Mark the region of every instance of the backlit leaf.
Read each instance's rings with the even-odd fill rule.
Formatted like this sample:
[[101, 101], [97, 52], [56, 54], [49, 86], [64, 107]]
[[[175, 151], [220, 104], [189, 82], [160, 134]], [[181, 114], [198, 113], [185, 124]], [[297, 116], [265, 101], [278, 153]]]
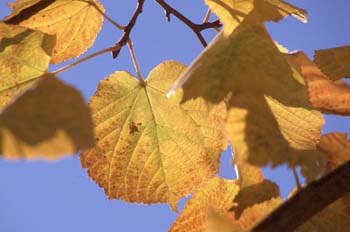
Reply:
[[227, 125], [233, 146], [237, 154], [235, 160], [237, 164], [247, 161], [258, 166], [270, 164], [274, 166], [285, 163], [290, 166], [301, 165], [309, 180], [317, 177], [322, 168], [322, 156], [315, 148], [320, 138], [321, 130], [324, 120], [320, 113], [312, 109], [308, 99], [307, 89], [301, 75], [292, 69], [286, 60], [276, 47], [263, 26], [245, 26], [241, 25], [228, 39], [220, 33], [216, 38], [203, 52], [177, 81], [171, 91], [181, 86], [184, 90], [183, 101], [194, 98], [203, 98], [210, 102], [228, 101], [230, 111]]
[[278, 185], [270, 181], [265, 179], [260, 168], [246, 163], [240, 163], [237, 167], [239, 173], [240, 179], [240, 190], [238, 194], [235, 199], [236, 205], [231, 209], [234, 213], [236, 219], [238, 219], [244, 211], [246, 209], [253, 206], [275, 198], [280, 198], [280, 194]]
[[191, 199], [187, 202], [183, 210], [177, 219], [173, 224], [169, 231], [172, 232], [200, 232], [205, 231], [207, 221], [210, 211], [215, 211], [213, 212], [221, 215], [225, 215], [233, 204], [233, 201], [239, 190], [239, 184], [234, 180], [225, 180], [218, 177], [214, 177], [199, 187], [197, 191], [193, 195]]
[[322, 71], [324, 73], [331, 79], [333, 80], [337, 80], [346, 77], [350, 78], [350, 46], [341, 46], [343, 47], [330, 48], [332, 49], [317, 50], [315, 53], [315, 57], [314, 61], [317, 65]]
[[270, 199], [272, 200], [263, 201], [262, 203], [259, 203], [245, 209], [241, 216], [240, 216], [238, 220], [235, 220], [235, 214], [233, 213], [229, 213], [228, 215], [231, 219], [235, 227], [238, 227], [246, 231], [248, 231], [255, 225], [267, 216], [275, 209], [282, 204], [283, 200], [279, 197], [275, 198]]
[[326, 113], [330, 113], [342, 115], [350, 115], [350, 86], [341, 80], [333, 81], [323, 74], [313, 62], [309, 60], [307, 56], [302, 52], [298, 52], [296, 53], [287, 55], [288, 59], [298, 72], [301, 73], [307, 82], [309, 98], [314, 108], [316, 108]]
[[225, 105], [211, 106], [200, 100], [191, 101], [180, 107], [179, 102], [182, 96], [178, 95], [171, 99], [166, 98], [165, 94], [173, 82], [186, 69], [183, 65], [176, 62], [165, 62], [156, 67], [149, 75], [146, 86], [141, 85], [139, 81], [126, 72], [116, 72], [101, 82], [90, 103], [93, 113], [93, 117], [97, 139], [97, 147], [82, 153], [81, 159], [83, 167], [88, 168], [89, 175], [105, 190], [106, 195], [110, 198], [122, 199], [129, 202], [155, 203], [160, 202], [168, 202], [175, 211], [177, 207], [177, 201], [184, 196], [192, 192], [196, 186], [218, 171], [219, 157], [221, 152], [226, 146], [226, 135], [224, 129], [226, 110]]
[[323, 152], [327, 154], [327, 170], [329, 171], [334, 169], [350, 159], [350, 142], [346, 133], [331, 133], [329, 134], [323, 135], [319, 144], [318, 143], [318, 148]]
[[307, 20], [306, 11], [302, 9], [296, 7], [281, 0], [214, 0], [205, 0], [206, 3], [213, 12], [217, 15], [224, 26], [224, 35], [227, 36], [231, 34], [235, 29], [238, 26], [246, 20], [253, 23], [261, 22], [266, 21], [278, 21], [282, 19], [287, 16], [292, 15], [305, 23]]
[[37, 81], [38, 78], [47, 72], [49, 62], [51, 58], [51, 53], [55, 43], [55, 37], [45, 34], [41, 32], [14, 25], [8, 25], [0, 22], [0, 107], [3, 107], [17, 95]]
[[4, 109], [0, 116], [0, 136], [1, 140], [0, 149], [0, 154], [9, 159], [29, 159], [40, 158], [52, 160], [59, 158], [63, 155], [72, 154], [81, 149], [92, 147], [94, 143], [92, 122], [89, 111], [80, 93], [74, 88], [63, 83], [54, 77], [47, 75], [39, 80], [37, 84], [23, 94], [13, 103]]
[[[91, 4], [87, 1], [79, 0], [57, 0], [53, 1], [21, 0], [18, 0], [10, 5], [15, 9], [5, 20], [5, 22], [13, 24], [18, 24], [22, 26], [35, 29], [52, 35], [56, 35], [57, 43], [53, 51], [51, 62], [55, 64], [60, 63], [68, 59], [76, 57], [85, 52], [93, 43], [102, 26], [103, 18], [102, 14]], [[104, 10], [101, 4], [97, 1], [90, 0], [96, 3], [99, 8], [103, 11]]]

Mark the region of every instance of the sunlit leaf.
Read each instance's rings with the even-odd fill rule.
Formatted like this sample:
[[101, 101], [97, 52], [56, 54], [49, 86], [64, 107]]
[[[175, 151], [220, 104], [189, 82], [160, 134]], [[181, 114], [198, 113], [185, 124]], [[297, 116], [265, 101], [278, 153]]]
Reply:
[[47, 72], [52, 50], [55, 44], [55, 37], [53, 36], [47, 35], [41, 32], [13, 25], [8, 25], [0, 22], [0, 107], [3, 107], [17, 95], [30, 86], [42, 75]]
[[311, 61], [308, 58], [303, 52], [298, 52], [296, 53], [287, 55], [288, 59], [295, 68], [305, 79], [307, 83], [309, 97], [313, 107], [318, 109], [326, 113], [330, 113], [342, 115], [350, 115], [350, 86], [341, 80], [333, 81], [323, 74], [315, 64]]
[[200, 232], [205, 231], [208, 217], [208, 212], [209, 214], [211, 210], [220, 215], [225, 215], [233, 204], [233, 201], [239, 190], [239, 186], [237, 182], [233, 180], [225, 180], [218, 177], [214, 177], [199, 187], [197, 191], [193, 195], [191, 199], [187, 202], [183, 210], [176, 220], [173, 224], [169, 231], [172, 232], [178, 231], [185, 232]]
[[235, 159], [236, 163], [247, 161], [256, 165], [265, 165], [270, 164], [274, 166], [285, 163], [290, 166], [301, 165], [309, 181], [316, 177], [322, 169], [322, 155], [315, 148], [320, 138], [321, 130], [324, 120], [320, 113], [312, 109], [308, 99], [307, 89], [301, 75], [293, 70], [269, 37], [264, 27], [260, 26], [241, 26], [227, 39], [221, 34], [211, 43], [175, 84], [173, 90], [181, 86], [184, 90], [183, 101], [194, 98], [203, 98], [210, 102], [228, 101], [230, 111], [227, 125], [233, 146], [237, 154]]
[[224, 35], [227, 36], [231, 34], [239, 25], [245, 21], [249, 21], [249, 23], [255, 23], [267, 21], [278, 21], [282, 19], [287, 16], [292, 15], [305, 23], [307, 20], [306, 11], [302, 9], [296, 7], [281, 0], [214, 0], [205, 0], [206, 3], [213, 12], [217, 15], [224, 26]]
[[231, 209], [234, 213], [236, 219], [240, 218], [240, 217], [244, 210], [257, 204], [261, 204], [262, 203], [276, 198], [280, 198], [280, 194], [278, 185], [270, 181], [265, 179], [260, 168], [246, 163], [241, 163], [237, 165], [237, 169], [239, 173], [240, 181], [240, 190], [238, 194], [235, 199], [236, 205]]
[[[22, 26], [35, 29], [52, 35], [56, 35], [57, 43], [53, 51], [51, 63], [60, 63], [68, 59], [76, 57], [85, 52], [93, 43], [102, 26], [103, 18], [102, 14], [88, 1], [78, 0], [51, 0], [47, 1], [27, 0], [18, 0], [11, 4], [14, 10], [9, 16], [5, 18], [5, 22], [13, 24], [18, 24]], [[91, 0], [97, 4], [102, 11], [104, 10], [100, 2]]]
[[333, 80], [337, 80], [346, 77], [350, 78], [350, 46], [344, 46], [340, 47], [332, 48], [330, 49], [318, 50], [315, 52], [315, 56], [314, 60], [317, 65], [322, 71], [324, 73], [331, 79]]
[[0, 127], [1, 137], [0, 154], [9, 159], [35, 159], [39, 158], [51, 160], [59, 158], [63, 155], [72, 154], [81, 149], [92, 147], [94, 143], [92, 122], [89, 111], [80, 93], [74, 88], [63, 83], [54, 77], [47, 75], [41, 79], [31, 88], [23, 94], [13, 103], [4, 109], [0, 116]]
[[142, 85], [136, 78], [125, 72], [116, 72], [101, 82], [90, 103], [92, 109], [97, 139], [97, 147], [83, 153], [81, 157], [82, 167], [89, 168], [88, 173], [105, 191], [106, 195], [110, 198], [122, 199], [131, 202], [153, 203], [166, 202], [176, 211], [178, 200], [187, 194], [191, 193], [196, 186], [218, 171], [219, 157], [221, 152], [226, 146], [226, 135], [224, 129], [226, 110], [225, 105], [211, 106], [200, 100], [191, 101], [180, 107], [179, 103], [181, 96], [176, 96], [172, 99], [166, 98], [165, 94], [173, 82], [186, 69], [183, 65], [176, 62], [165, 62], [156, 67], [149, 75], [146, 86]]
[[332, 170], [336, 168], [345, 162], [349, 160], [350, 160], [350, 141], [346, 133], [331, 133], [329, 134], [323, 135], [319, 144], [318, 143], [318, 148], [323, 152], [327, 154], [327, 170]]

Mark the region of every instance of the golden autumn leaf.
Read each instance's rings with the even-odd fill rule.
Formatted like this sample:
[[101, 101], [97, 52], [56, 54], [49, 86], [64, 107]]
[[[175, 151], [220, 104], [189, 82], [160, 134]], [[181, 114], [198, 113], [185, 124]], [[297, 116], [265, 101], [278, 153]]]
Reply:
[[285, 163], [290, 166], [301, 165], [307, 178], [311, 180], [319, 175], [322, 169], [322, 155], [315, 148], [320, 138], [321, 130], [324, 121], [322, 115], [317, 111], [313, 110], [308, 98], [307, 90], [302, 76], [291, 68], [286, 60], [276, 47], [263, 26], [253, 26], [242, 25], [227, 39], [220, 33], [177, 81], [169, 93], [182, 86], [184, 93], [183, 101], [194, 98], [203, 98], [210, 102], [219, 102], [224, 100], [228, 102], [229, 112], [227, 126], [232, 144], [237, 154], [235, 159], [237, 164], [247, 161], [258, 166], [270, 164], [274, 166]]
[[318, 143], [318, 148], [327, 155], [327, 170], [329, 171], [334, 169], [350, 159], [350, 142], [346, 133], [328, 133], [330, 134], [323, 135], [319, 144]]
[[341, 80], [333, 81], [323, 74], [315, 64], [307, 57], [305, 53], [301, 52], [286, 55], [287, 58], [296, 70], [298, 72], [304, 77], [307, 83], [309, 97], [313, 107], [322, 111], [328, 113], [343, 115], [350, 115], [350, 86]]
[[97, 146], [93, 149], [83, 152], [81, 156], [82, 167], [88, 168], [89, 176], [97, 182], [105, 191], [106, 195], [110, 198], [122, 199], [129, 202], [155, 203], [160, 202], [168, 202], [175, 211], [177, 207], [177, 201], [184, 196], [192, 192], [195, 187], [218, 171], [220, 153], [226, 146], [227, 139], [224, 129], [226, 113], [226, 108], [224, 104], [213, 107], [201, 100], [189, 101], [186, 105], [179, 106], [180, 95], [170, 99], [166, 98], [165, 93], [184, 70], [185, 66], [179, 63], [169, 61], [159, 65], [150, 73], [145, 86], [139, 81], [126, 72], [117, 72], [100, 82], [95, 95], [91, 98], [90, 106], [92, 110], [97, 140]]
[[[51, 63], [57, 64], [80, 55], [86, 51], [93, 43], [102, 26], [103, 16], [89, 1], [79, 0], [51, 0], [47, 1], [27, 0], [18, 0], [11, 4], [13, 11], [9, 16], [5, 18], [5, 23], [16, 24], [29, 28], [36, 29], [48, 34], [56, 36], [57, 42], [52, 55]], [[104, 11], [103, 6], [98, 1], [90, 0], [96, 4], [102, 11]]]
[[314, 61], [317, 65], [322, 71], [324, 73], [331, 79], [333, 80], [337, 80], [346, 77], [350, 78], [350, 46], [341, 46], [341, 47], [319, 50], [315, 51], [315, 54]]
[[246, 1], [238, 0], [205, 0], [205, 2], [213, 12], [217, 15], [224, 26], [224, 35], [229, 36], [239, 25], [245, 21], [253, 22], [254, 23], [268, 21], [278, 21], [282, 19], [287, 16], [291, 15], [295, 17], [303, 22], [307, 22], [307, 18], [306, 11], [302, 9], [296, 7], [281, 0], [244, 0]]
[[0, 152], [6, 159], [33, 159], [40, 158], [49, 160], [53, 160], [59, 158], [63, 155], [72, 154], [81, 149], [92, 147], [94, 145], [93, 128], [89, 110], [85, 103], [83, 98], [79, 92], [74, 88], [65, 84], [49, 74], [39, 80], [36, 85], [26, 91], [14, 102], [5, 108], [0, 115]]
[[265, 179], [260, 168], [246, 163], [241, 163], [237, 165], [237, 169], [239, 174], [240, 186], [240, 190], [234, 201], [238, 204], [231, 209], [234, 213], [235, 218], [239, 219], [243, 212], [248, 208], [252, 207], [257, 204], [261, 204], [261, 203], [276, 199], [281, 199], [278, 185], [270, 181]]
[[37, 81], [38, 78], [47, 72], [52, 50], [55, 44], [55, 37], [41, 32], [14, 25], [9, 25], [0, 22], [0, 107], [3, 107], [17, 95]]
[[171, 227], [169, 231], [172, 232], [200, 232], [205, 231], [209, 214], [215, 213], [221, 215], [225, 215], [228, 211], [233, 205], [233, 201], [239, 190], [239, 186], [237, 181], [233, 180], [227, 180], [217, 177], [213, 177], [206, 182], [199, 186], [197, 192], [196, 190], [191, 199], [187, 202], [183, 210]]

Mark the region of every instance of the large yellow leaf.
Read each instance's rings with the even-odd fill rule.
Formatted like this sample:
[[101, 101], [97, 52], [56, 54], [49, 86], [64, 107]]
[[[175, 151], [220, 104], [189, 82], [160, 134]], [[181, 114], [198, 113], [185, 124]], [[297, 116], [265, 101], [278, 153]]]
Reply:
[[[18, 0], [10, 5], [15, 9], [5, 20], [5, 22], [13, 24], [18, 24], [22, 26], [35, 29], [52, 35], [56, 35], [57, 43], [53, 51], [51, 62], [55, 64], [60, 63], [68, 59], [76, 57], [85, 52], [93, 43], [102, 26], [103, 18], [102, 14], [88, 1], [78, 0], [58, 0], [52, 1], [22, 0]], [[96, 3], [99, 8], [103, 10], [102, 6], [98, 1], [90, 0]]]
[[146, 86], [141, 85], [139, 81], [126, 72], [116, 72], [101, 82], [90, 103], [92, 109], [97, 139], [97, 144], [96, 148], [83, 152], [81, 157], [82, 167], [89, 168], [88, 173], [105, 191], [106, 195], [110, 198], [122, 199], [129, 202], [155, 203], [160, 202], [168, 202], [175, 211], [179, 199], [193, 191], [196, 186], [218, 171], [219, 157], [221, 152], [226, 146], [226, 135], [224, 131], [224, 122], [226, 114], [226, 109], [224, 104], [212, 107], [201, 100], [191, 101], [180, 107], [179, 103], [181, 96], [170, 99], [166, 98], [165, 93], [177, 77], [186, 69], [182, 64], [175, 62], [165, 62], [156, 67], [149, 75]]
[[296, 52], [298, 53], [290, 54], [286, 55], [287, 58], [295, 68], [305, 79], [307, 83], [309, 97], [313, 107], [318, 109], [324, 112], [342, 115], [350, 115], [350, 86], [342, 80], [333, 81], [323, 74], [315, 64], [302, 52]]
[[317, 50], [315, 53], [315, 57], [314, 61], [322, 71], [324, 73], [331, 79], [333, 80], [337, 80], [346, 77], [350, 78], [350, 46], [341, 46], [343, 47], [330, 48], [332, 49]]
[[205, 183], [199, 186], [198, 190], [194, 193], [192, 197], [186, 204], [183, 210], [177, 219], [173, 224], [169, 231], [172, 232], [200, 232], [205, 231], [207, 224], [208, 217], [208, 213], [216, 213], [220, 215], [225, 215], [228, 211], [233, 205], [233, 201], [239, 190], [239, 186], [236, 180], [225, 180], [218, 177], [213, 177], [215, 178], [210, 179]]
[[266, 21], [278, 21], [282, 19], [287, 16], [292, 15], [305, 23], [307, 20], [306, 11], [302, 9], [296, 7], [281, 0], [205, 0], [206, 3], [213, 12], [217, 15], [224, 26], [224, 32], [225, 36], [229, 35], [242, 23], [246, 20], [250, 23], [256, 23]]
[[66, 85], [54, 77], [47, 75], [39, 80], [33, 87], [25, 92], [14, 102], [4, 109], [0, 116], [0, 154], [9, 159], [27, 159], [40, 158], [52, 160], [60, 157], [66, 154], [72, 154], [81, 149], [92, 147], [94, 143], [92, 122], [89, 110], [85, 103], [83, 98], [79, 92], [74, 88]]
[[55, 37], [45, 34], [41, 32], [14, 25], [9, 25], [0, 22], [0, 101], [0, 107], [2, 107], [8, 103], [12, 98], [34, 83], [40, 76], [47, 72], [52, 50], [55, 44]]
[[265, 165], [270, 164], [274, 166], [285, 163], [291, 166], [300, 165], [304, 167], [304, 173], [310, 180], [316, 177], [320, 170], [321, 155], [315, 149], [320, 137], [321, 129], [324, 122], [322, 115], [318, 112], [313, 110], [308, 100], [307, 88], [301, 75], [290, 67], [288, 63], [276, 47], [263, 26], [252, 26], [242, 25], [227, 39], [220, 33], [216, 38], [192, 64], [175, 84], [170, 93], [182, 85], [184, 92], [183, 101], [194, 98], [203, 98], [210, 102], [228, 101], [230, 111], [227, 124], [233, 146], [237, 154], [235, 159], [237, 164], [245, 160], [256, 165]]

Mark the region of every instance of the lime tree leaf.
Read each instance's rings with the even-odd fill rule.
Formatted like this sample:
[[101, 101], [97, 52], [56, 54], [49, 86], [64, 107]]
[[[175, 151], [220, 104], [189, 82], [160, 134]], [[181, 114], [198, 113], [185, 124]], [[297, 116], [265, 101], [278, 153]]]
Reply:
[[9, 25], [0, 22], [0, 101], [0, 107], [3, 107], [17, 95], [37, 81], [38, 78], [47, 72], [52, 50], [55, 44], [55, 37], [41, 32], [14, 25]]
[[339, 47], [321, 50], [317, 50], [315, 53], [314, 61], [317, 65], [322, 71], [325, 74], [331, 79], [333, 80], [337, 80], [346, 77], [350, 78], [350, 46], [341, 46], [343, 47]]
[[240, 163], [237, 167], [238, 172], [240, 180], [240, 190], [234, 201], [238, 204], [231, 209], [234, 213], [236, 219], [239, 219], [245, 209], [264, 202], [269, 201], [273, 199], [280, 198], [280, 194], [278, 185], [270, 181], [265, 179], [260, 168], [246, 163]]
[[287, 57], [293, 66], [305, 79], [307, 83], [309, 97], [313, 107], [322, 111], [328, 113], [343, 115], [350, 115], [350, 86], [342, 80], [333, 81], [323, 74], [315, 64], [307, 57], [305, 53], [301, 52], [299, 52], [292, 54], [288, 54]]
[[[5, 20], [5, 22], [13, 24], [18, 24], [25, 27], [36, 29], [48, 34], [55, 35], [57, 39], [57, 43], [53, 51], [51, 62], [55, 64], [60, 63], [64, 61], [78, 56], [85, 52], [93, 43], [102, 26], [103, 18], [102, 14], [88, 1], [78, 0], [57, 0], [53, 1], [21, 0], [18, 0], [10, 5], [15, 9]], [[91, 0], [103, 11], [104, 11], [103, 6], [97, 1]]]
[[172, 90], [182, 86], [184, 93], [182, 101], [185, 102], [189, 99], [203, 98], [209, 102], [216, 103], [224, 100], [228, 102], [229, 112], [227, 126], [234, 149], [236, 153], [235, 160], [236, 164], [247, 161], [252, 164], [260, 166], [270, 164], [274, 166], [286, 163], [290, 166], [301, 165], [309, 180], [317, 177], [322, 168], [322, 155], [315, 148], [320, 138], [321, 130], [324, 121], [321, 113], [312, 109], [303, 77], [292, 68], [271, 40], [263, 26], [252, 26], [242, 25], [227, 39], [221, 34], [212, 42], [176, 82]]
[[296, 7], [281, 0], [244, 0], [246, 1], [238, 0], [205, 0], [205, 2], [213, 12], [217, 15], [224, 26], [224, 35], [227, 36], [231, 34], [239, 25], [245, 21], [247, 21], [250, 23], [254, 23], [268, 21], [273, 21], [277, 22], [287, 16], [291, 15], [295, 17], [303, 22], [307, 22], [306, 10], [301, 9]]
[[350, 142], [346, 133], [331, 133], [329, 134], [323, 135], [319, 144], [318, 143], [318, 148], [327, 155], [327, 170], [329, 171], [334, 169], [350, 159]]
[[248, 231], [254, 226], [267, 216], [275, 209], [282, 204], [283, 200], [279, 197], [277, 197], [254, 205], [245, 209], [241, 216], [240, 216], [238, 220], [235, 220], [235, 214], [233, 213], [229, 213], [228, 215], [231, 219], [233, 223], [234, 227], [237, 227], [244, 231]]
[[213, 177], [206, 182], [199, 186], [197, 191], [193, 195], [191, 199], [187, 202], [183, 210], [175, 222], [174, 222], [169, 231], [172, 232], [178, 231], [185, 232], [198, 232], [205, 231], [208, 217], [211, 210], [212, 211], [220, 215], [225, 215], [228, 211], [233, 205], [233, 201], [239, 190], [239, 186], [237, 181], [233, 180], [228, 180], [222, 179], [218, 177]]
[[92, 147], [94, 143], [92, 122], [89, 109], [86, 105], [82, 96], [76, 89], [63, 83], [50, 75], [46, 75], [39, 80], [36, 85], [26, 91], [14, 102], [4, 109], [0, 116], [0, 153], [7, 159], [39, 159], [55, 160], [67, 154], [72, 154], [81, 149]]
[[97, 182], [105, 191], [106, 195], [110, 198], [122, 199], [129, 202], [156, 203], [160, 202], [169, 203], [175, 211], [177, 207], [177, 201], [184, 196], [192, 192], [196, 186], [214, 174], [218, 172], [219, 158], [221, 152], [226, 146], [227, 139], [224, 129], [226, 113], [225, 105], [211, 106], [200, 100], [189, 101], [187, 104], [180, 106], [181, 94], [171, 99], [166, 98], [165, 93], [184, 70], [185, 66], [179, 63], [169, 61], [159, 65], [150, 73], [145, 86], [129, 74], [125, 72], [117, 72], [100, 82], [95, 95], [91, 98], [90, 106], [92, 110], [97, 140], [97, 146], [93, 149], [84, 151], [81, 156], [82, 167], [87, 168], [89, 176]]

